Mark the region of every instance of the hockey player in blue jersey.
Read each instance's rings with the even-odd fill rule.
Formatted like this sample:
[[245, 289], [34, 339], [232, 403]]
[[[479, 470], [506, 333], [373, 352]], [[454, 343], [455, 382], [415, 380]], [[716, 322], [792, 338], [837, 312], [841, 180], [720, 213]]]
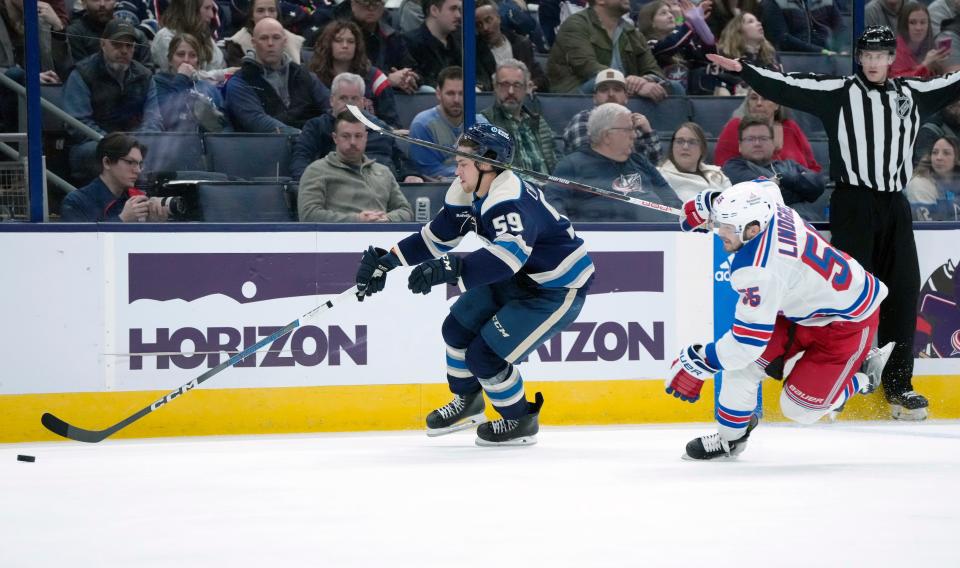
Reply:
[[[370, 246], [364, 253], [356, 276], [360, 300], [383, 289], [387, 272], [400, 265], [414, 266], [407, 284], [412, 293], [428, 294], [434, 285], [457, 284], [464, 291], [443, 323], [442, 333], [446, 346], [447, 378], [454, 400], [427, 415], [427, 436], [437, 436], [478, 425], [476, 443], [483, 446], [535, 444], [543, 396], [536, 392], [534, 404], [527, 401], [522, 378], [516, 365], [539, 346], [573, 322], [579, 314], [595, 269], [584, 244], [567, 220], [546, 201], [541, 189], [520, 179], [515, 173], [462, 156], [456, 158], [456, 177], [447, 192], [443, 209], [420, 232], [406, 237], [388, 251]], [[489, 124], [477, 124], [468, 129], [457, 142], [457, 150], [509, 164], [513, 156], [513, 144], [505, 130]], [[469, 231], [475, 232], [486, 246], [465, 256], [447, 255]], [[484, 390], [501, 419], [489, 423], [484, 416]]]

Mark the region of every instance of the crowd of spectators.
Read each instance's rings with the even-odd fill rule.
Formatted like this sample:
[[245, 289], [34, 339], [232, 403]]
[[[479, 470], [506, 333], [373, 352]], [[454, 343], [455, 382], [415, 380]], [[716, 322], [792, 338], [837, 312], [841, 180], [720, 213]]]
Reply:
[[[452, 156], [420, 146], [403, 147], [384, 135], [358, 136], [361, 124], [343, 115], [347, 104], [359, 106], [369, 120], [421, 139], [450, 147], [463, 130], [462, 0], [406, 0], [389, 13], [383, 0], [230, 0], [75, 0], [39, 1], [41, 82], [62, 85], [62, 108], [96, 133], [278, 133], [291, 137], [290, 181], [299, 183], [299, 211], [302, 220], [408, 220], [411, 206], [395, 204], [399, 184], [449, 181], [454, 173]], [[641, 195], [646, 199], [676, 205], [705, 187], [722, 187], [761, 175], [778, 179], [784, 198], [814, 220], [825, 219], [822, 204], [830, 191], [805, 130], [782, 108], [746, 88], [739, 78], [710, 64], [703, 55], [713, 52], [783, 71], [778, 53], [800, 51], [830, 56], [849, 53], [849, 35], [836, 0], [608, 0], [540, 1], [537, 19], [522, 0], [478, 0], [475, 5], [477, 90], [493, 93], [493, 104], [478, 109], [473, 121], [487, 121], [508, 131], [516, 143], [516, 166]], [[899, 36], [894, 76], [930, 77], [960, 69], [960, 1], [871, 0], [866, 7], [867, 24], [889, 25]], [[924, 121], [915, 147], [916, 179], [907, 192], [919, 219], [955, 219], [960, 208], [954, 185], [960, 133], [960, 102]], [[627, 109], [632, 98], [654, 105], [677, 95], [742, 95], [744, 100], [715, 139], [695, 122], [682, 124], [671, 133], [654, 130], [649, 116]], [[69, 178], [79, 186], [106, 184], [104, 175], [127, 163], [113, 149], [102, 155], [87, 133], [69, 128]], [[21, 0], [0, 0], [0, 68], [22, 83], [25, 38]], [[549, 188], [560, 210], [580, 220], [667, 220], [661, 215]], [[556, 132], [545, 119], [539, 94], [566, 93], [593, 97]], [[436, 105], [412, 117], [401, 108], [406, 94], [435, 92]], [[16, 130], [15, 105], [3, 104], [0, 115], [5, 130]], [[370, 188], [367, 200], [354, 203], [343, 193], [351, 184]], [[142, 156], [129, 161], [142, 163], [145, 146], [117, 146]]]

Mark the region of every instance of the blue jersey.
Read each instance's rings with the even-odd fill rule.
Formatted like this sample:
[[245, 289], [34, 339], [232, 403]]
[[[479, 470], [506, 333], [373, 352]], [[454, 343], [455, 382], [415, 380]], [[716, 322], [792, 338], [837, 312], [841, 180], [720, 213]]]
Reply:
[[438, 215], [421, 229], [420, 233], [409, 236], [398, 243], [396, 249], [403, 265], [414, 265], [445, 254], [456, 246], [467, 233], [475, 231], [486, 246], [467, 255], [463, 260], [460, 285], [464, 290], [512, 278], [513, 274], [522, 273], [541, 286], [549, 288], [580, 288], [586, 284], [595, 270], [582, 239], [577, 236], [568, 219], [560, 215], [545, 199], [541, 189], [523, 181], [510, 171], [504, 171], [495, 178], [483, 199], [464, 192], [458, 177], [451, 185], [446, 194], [444, 206]]

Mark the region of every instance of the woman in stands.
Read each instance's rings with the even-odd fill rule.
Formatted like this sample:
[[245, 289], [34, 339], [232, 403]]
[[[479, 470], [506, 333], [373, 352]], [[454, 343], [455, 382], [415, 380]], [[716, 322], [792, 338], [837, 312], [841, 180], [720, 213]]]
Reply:
[[762, 14], [761, 0], [717, 0], [712, 7], [712, 11], [707, 20], [708, 25], [715, 36], [721, 35], [722, 33], [732, 20], [740, 18], [745, 14], [751, 14], [758, 17]]
[[929, 12], [925, 4], [914, 2], [909, 2], [900, 10], [897, 27], [897, 37], [896, 58], [890, 70], [890, 77], [910, 77], [927, 78], [937, 75], [936, 67], [938, 63], [946, 59], [950, 51], [949, 47], [938, 49], [934, 48]]
[[[226, 61], [229, 66], [240, 66], [243, 57], [254, 52], [252, 41], [252, 32], [256, 23], [267, 17], [279, 20], [279, 0], [254, 0], [247, 20], [243, 27], [227, 40], [225, 44]], [[284, 29], [286, 37], [285, 52], [292, 63], [301, 64], [301, 49], [304, 43], [303, 37]]]
[[682, 92], [693, 95], [712, 94], [712, 89], [708, 91], [701, 87], [701, 77], [709, 62], [705, 59], [705, 53], [715, 53], [715, 38], [704, 20], [711, 10], [711, 1], [707, 0], [695, 7], [689, 0], [680, 0], [679, 5], [683, 12], [683, 23], [678, 25], [670, 2], [666, 0], [656, 0], [645, 5], [640, 9], [637, 22], [666, 78], [682, 88]]
[[705, 163], [709, 149], [706, 138], [701, 126], [692, 122], [686, 122], [675, 131], [671, 139], [670, 147], [667, 157], [658, 169], [662, 175], [673, 189], [681, 201], [685, 202], [691, 200], [700, 192], [706, 189], [724, 190], [731, 186], [731, 182], [718, 166]]
[[215, 0], [181, 0], [170, 3], [162, 14], [160, 22], [163, 26], [157, 33], [152, 42], [151, 49], [151, 56], [156, 68], [163, 69], [167, 67], [169, 44], [176, 34], [190, 34], [199, 41], [200, 50], [198, 54], [200, 67], [197, 71], [202, 78], [221, 83], [228, 72], [223, 54], [214, 41], [211, 29], [216, 27], [218, 19], [218, 9]]
[[404, 129], [410, 125], [400, 125], [396, 105], [394, 93], [387, 75], [377, 67], [373, 66], [367, 56], [363, 36], [358, 26], [351, 21], [334, 20], [328, 24], [316, 42], [314, 53], [309, 66], [323, 84], [330, 88], [334, 77], [343, 72], [353, 73], [365, 78], [365, 97], [368, 102], [366, 110], [372, 113], [391, 126]]
[[[778, 59], [774, 46], [765, 38], [762, 24], [756, 16], [747, 12], [742, 12], [729, 21], [721, 33], [717, 48], [717, 52], [722, 55], [734, 59], [743, 59], [748, 63], [776, 70], [782, 71], [782, 67]], [[746, 85], [741, 83], [739, 77], [717, 69], [719, 82], [713, 94], [720, 96], [738, 95], [743, 93], [746, 89]]]
[[911, 205], [915, 220], [928, 221], [960, 221], [960, 142], [951, 137], [940, 137], [934, 144], [930, 154], [922, 159], [905, 189], [905, 193]]
[[165, 71], [158, 71], [154, 76], [157, 92], [157, 97], [165, 131], [188, 132], [220, 132], [227, 128], [229, 124], [224, 112], [222, 97], [219, 90], [213, 83], [199, 78], [197, 70], [200, 65], [201, 42], [190, 34], [177, 34], [169, 43], [167, 63], [164, 67]]
[[816, 160], [810, 143], [800, 126], [793, 120], [787, 117], [784, 108], [749, 89], [743, 103], [733, 112], [733, 116], [720, 133], [714, 153], [714, 161], [719, 166], [723, 166], [729, 159], [740, 155], [738, 130], [741, 119], [748, 114], [766, 119], [773, 126], [775, 151], [773, 159], [778, 160], [790, 159], [805, 167], [819, 173], [822, 167]]

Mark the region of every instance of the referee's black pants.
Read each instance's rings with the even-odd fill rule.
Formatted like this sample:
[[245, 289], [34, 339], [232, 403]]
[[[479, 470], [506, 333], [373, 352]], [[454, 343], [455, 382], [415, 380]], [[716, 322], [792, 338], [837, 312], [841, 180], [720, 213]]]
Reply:
[[877, 336], [879, 346], [895, 340], [896, 345], [883, 372], [882, 381], [887, 398], [912, 389], [913, 362], [913, 348], [920, 283], [919, 267], [909, 202], [902, 192], [878, 192], [870, 189], [838, 184], [830, 199], [831, 244], [854, 258], [888, 287], [888, 295], [880, 307], [880, 318]]

